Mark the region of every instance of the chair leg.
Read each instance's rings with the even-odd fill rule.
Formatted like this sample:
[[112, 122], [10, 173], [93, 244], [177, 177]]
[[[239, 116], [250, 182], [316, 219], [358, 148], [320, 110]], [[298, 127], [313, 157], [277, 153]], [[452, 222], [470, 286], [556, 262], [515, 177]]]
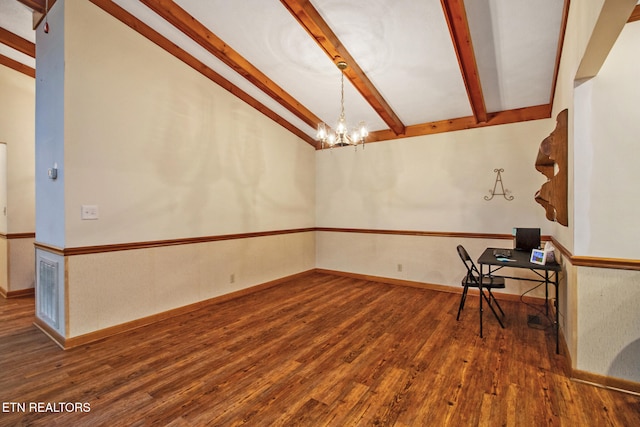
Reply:
[[459, 320], [459, 317], [461, 312], [464, 307], [465, 302], [467, 294], [468, 288], [468, 286], [464, 286], [463, 292], [462, 294], [458, 312], [456, 319], [457, 320]]
[[489, 289], [490, 298], [495, 304], [504, 318], [505, 314], [498, 302], [498, 301]]
[[[483, 290], [482, 295], [482, 296], [498, 321], [501, 327], [504, 329], [505, 327], [497, 312], [495, 310], [492, 303], [490, 298], [492, 296], [489, 289], [488, 293], [489, 292], [490, 297], [488, 297], [487, 296], [484, 292]], [[498, 306], [499, 308], [502, 313], [502, 309]], [[493, 298], [494, 300], [495, 302], [495, 298]], [[497, 300], [496, 303], [497, 305]]]

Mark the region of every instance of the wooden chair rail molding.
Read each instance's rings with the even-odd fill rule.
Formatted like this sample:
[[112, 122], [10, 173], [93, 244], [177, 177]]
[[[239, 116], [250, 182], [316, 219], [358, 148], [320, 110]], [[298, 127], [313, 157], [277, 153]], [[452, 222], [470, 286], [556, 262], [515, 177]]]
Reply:
[[591, 257], [585, 256], [575, 256], [559, 242], [555, 238], [551, 237], [550, 239], [556, 248], [572, 265], [577, 266], [597, 268], [607, 268], [631, 270], [640, 270], [640, 260], [616, 258]]
[[1, 287], [0, 288], [0, 296], [6, 299], [23, 297], [32, 296], [35, 294], [35, 288], [31, 288], [12, 291], [8, 291]]
[[389, 234], [394, 235], [417, 236], [440, 237], [476, 238], [489, 239], [511, 239], [514, 237], [510, 234], [480, 233], [464, 232], [436, 231], [401, 230], [369, 229], [343, 228], [320, 227], [316, 227], [315, 230], [318, 231], [350, 233], [375, 234]]
[[[141, 249], [188, 244], [204, 243], [225, 240], [252, 238], [286, 234], [313, 232], [326, 232], [372, 234], [406, 236], [439, 237], [477, 239], [511, 240], [513, 236], [509, 234], [464, 232], [374, 229], [339, 228], [327, 227], [311, 227], [305, 228], [233, 234], [144, 242], [136, 242], [108, 245], [61, 248], [39, 242], [34, 243], [35, 247], [58, 255], [67, 256], [83, 255], [119, 251]], [[545, 235], [541, 237], [543, 241], [551, 241], [558, 250], [572, 265], [577, 266], [634, 270], [640, 270], [640, 260], [581, 256], [575, 256], [552, 236]], [[25, 233], [25, 237], [33, 237], [30, 233]]]
[[580, 266], [596, 268], [608, 268], [640, 271], [640, 260], [613, 258], [604, 258], [580, 256], [573, 256], [571, 259], [571, 263], [575, 266]]
[[7, 233], [9, 234], [0, 233], [0, 238], [3, 238], [8, 240], [15, 239], [22, 239], [35, 238], [35, 232], [27, 232], [25, 233]]
[[36, 247], [59, 255], [68, 256], [81, 255], [129, 250], [189, 244], [203, 243], [219, 241], [270, 236], [277, 235], [298, 233], [311, 232], [316, 230], [313, 228], [301, 228], [299, 229], [293, 229], [244, 233], [197, 237], [178, 239], [165, 240], [142, 242], [135, 242], [94, 246], [63, 248], [58, 247], [39, 242], [34, 243]]

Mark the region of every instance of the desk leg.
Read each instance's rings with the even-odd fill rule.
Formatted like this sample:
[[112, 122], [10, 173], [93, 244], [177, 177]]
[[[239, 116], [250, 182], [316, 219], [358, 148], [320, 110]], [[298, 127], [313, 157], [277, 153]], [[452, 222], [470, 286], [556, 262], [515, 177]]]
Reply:
[[548, 302], [548, 290], [549, 278], [549, 274], [548, 270], [545, 270], [545, 313], [548, 318], [549, 305]]
[[555, 321], [556, 343], [556, 354], [559, 354], [559, 291], [558, 293], [559, 283], [558, 276], [559, 272], [557, 271], [553, 274], [555, 274], [555, 278], [554, 282], [555, 288]]
[[480, 264], [480, 268], [479, 287], [478, 285], [479, 293], [479, 310], [480, 332], [480, 336], [482, 339], [483, 335], [483, 300], [482, 296], [483, 272], [483, 264]]

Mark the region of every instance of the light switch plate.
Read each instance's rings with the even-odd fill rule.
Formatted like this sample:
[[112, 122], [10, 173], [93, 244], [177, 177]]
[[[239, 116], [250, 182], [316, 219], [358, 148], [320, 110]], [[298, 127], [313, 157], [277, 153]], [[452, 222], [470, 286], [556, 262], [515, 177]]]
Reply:
[[97, 205], [82, 205], [81, 210], [81, 219], [84, 220], [97, 220], [99, 216], [98, 207]]

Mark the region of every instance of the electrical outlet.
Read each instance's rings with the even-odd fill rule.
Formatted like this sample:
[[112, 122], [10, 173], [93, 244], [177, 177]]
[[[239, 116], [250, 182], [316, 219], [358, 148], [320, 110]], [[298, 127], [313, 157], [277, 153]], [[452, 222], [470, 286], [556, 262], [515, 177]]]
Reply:
[[231, 274], [230, 277], [230, 282], [231, 284], [235, 283], [235, 274]]
[[403, 270], [403, 265], [401, 264], [397, 264], [397, 270], [398, 272], [402, 272]]
[[82, 205], [81, 208], [81, 219], [84, 220], [97, 220], [99, 217], [98, 206], [96, 205]]

